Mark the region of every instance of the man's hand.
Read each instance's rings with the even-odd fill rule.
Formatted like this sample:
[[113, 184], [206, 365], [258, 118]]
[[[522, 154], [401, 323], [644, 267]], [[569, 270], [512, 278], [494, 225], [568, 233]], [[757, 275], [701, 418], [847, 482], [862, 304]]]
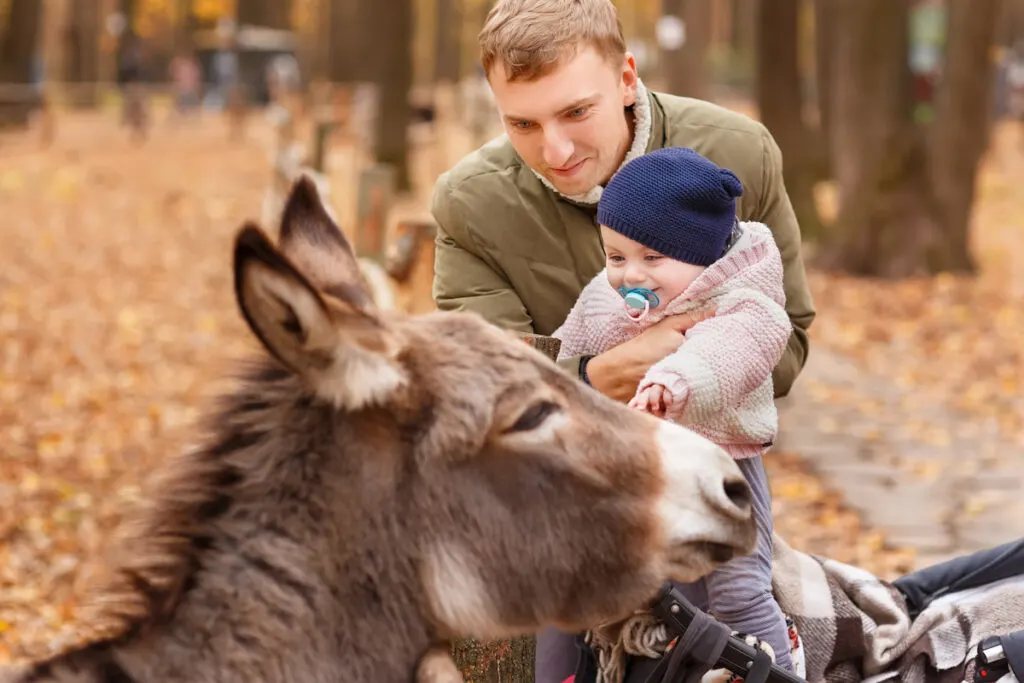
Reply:
[[655, 324], [636, 337], [593, 358], [587, 365], [587, 374], [592, 386], [603, 394], [624, 404], [634, 396], [637, 387], [649, 368], [663, 358], [676, 351], [683, 342], [685, 332], [699, 322], [712, 316], [713, 312], [691, 313], [669, 316]]

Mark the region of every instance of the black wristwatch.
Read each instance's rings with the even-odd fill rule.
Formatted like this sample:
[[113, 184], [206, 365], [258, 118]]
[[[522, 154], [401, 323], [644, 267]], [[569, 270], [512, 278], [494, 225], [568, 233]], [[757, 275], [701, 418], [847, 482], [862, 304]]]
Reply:
[[592, 386], [586, 370], [588, 364], [591, 359], [594, 358], [594, 355], [584, 355], [580, 357], [579, 368], [579, 377], [583, 382], [589, 386]]

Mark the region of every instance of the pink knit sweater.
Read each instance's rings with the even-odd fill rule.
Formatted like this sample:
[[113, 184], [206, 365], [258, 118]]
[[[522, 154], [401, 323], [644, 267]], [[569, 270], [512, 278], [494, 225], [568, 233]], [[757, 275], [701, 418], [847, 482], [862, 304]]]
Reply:
[[632, 338], [667, 315], [698, 311], [712, 311], [715, 315], [689, 328], [679, 349], [651, 367], [637, 388], [638, 393], [656, 383], [664, 386], [672, 397], [665, 416], [721, 445], [736, 459], [760, 455], [768, 450], [776, 436], [778, 423], [771, 372], [782, 356], [792, 329], [785, 307], [781, 255], [768, 228], [761, 223], [742, 222], [742, 234], [727, 254], [706, 269], [680, 296], [638, 323], [627, 316], [622, 298], [609, 284], [604, 270], [586, 286], [564, 323], [553, 335], [561, 340], [559, 358], [601, 353]]

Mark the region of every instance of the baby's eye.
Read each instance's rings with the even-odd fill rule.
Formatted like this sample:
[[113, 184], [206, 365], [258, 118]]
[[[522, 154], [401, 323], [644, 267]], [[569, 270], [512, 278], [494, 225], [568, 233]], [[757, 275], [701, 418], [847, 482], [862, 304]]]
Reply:
[[625, 259], [620, 255], [609, 255], [607, 258], [609, 262], [616, 263], [622, 263]]
[[650, 254], [645, 256], [645, 260], [650, 261], [656, 261], [665, 258], [661, 255], [655, 254]]

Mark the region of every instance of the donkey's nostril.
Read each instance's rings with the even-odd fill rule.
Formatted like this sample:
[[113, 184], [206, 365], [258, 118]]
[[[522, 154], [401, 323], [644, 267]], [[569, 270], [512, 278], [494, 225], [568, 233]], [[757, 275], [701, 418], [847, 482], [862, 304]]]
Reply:
[[751, 504], [751, 491], [749, 486], [745, 479], [741, 477], [739, 478], [728, 478], [724, 480], [724, 491], [727, 498], [735, 507], [744, 512], [749, 511]]

